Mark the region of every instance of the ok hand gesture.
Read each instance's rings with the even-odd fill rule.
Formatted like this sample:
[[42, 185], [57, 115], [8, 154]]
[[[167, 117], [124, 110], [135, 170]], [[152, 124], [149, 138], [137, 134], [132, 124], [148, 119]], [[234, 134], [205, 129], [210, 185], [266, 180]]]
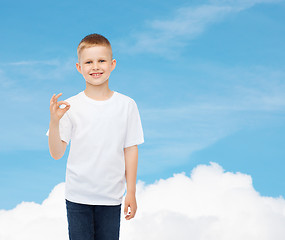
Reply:
[[[51, 121], [59, 121], [65, 113], [65, 112], [69, 110], [70, 106], [70, 104], [69, 103], [65, 101], [61, 101], [57, 102], [57, 99], [63, 94], [61, 93], [60, 93], [56, 96], [54, 93], [50, 101], [50, 105]], [[58, 107], [62, 104], [66, 105], [65, 108], [62, 108]]]

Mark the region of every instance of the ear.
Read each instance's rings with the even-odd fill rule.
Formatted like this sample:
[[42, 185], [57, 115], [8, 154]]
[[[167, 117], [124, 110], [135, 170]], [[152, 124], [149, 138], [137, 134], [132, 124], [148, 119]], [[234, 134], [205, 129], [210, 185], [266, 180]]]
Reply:
[[78, 71], [78, 72], [82, 74], [81, 69], [80, 63], [76, 63], [76, 67]]
[[111, 70], [112, 71], [115, 69], [116, 65], [116, 61], [117, 60], [113, 59], [111, 65], [112, 63]]

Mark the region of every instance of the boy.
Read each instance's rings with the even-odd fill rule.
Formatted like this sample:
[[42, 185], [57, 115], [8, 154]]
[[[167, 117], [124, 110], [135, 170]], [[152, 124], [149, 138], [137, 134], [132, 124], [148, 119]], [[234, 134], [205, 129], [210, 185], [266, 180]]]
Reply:
[[[52, 96], [50, 103], [50, 120], [49, 129], [46, 134], [48, 138], [50, 154], [56, 160], [63, 156], [70, 139], [71, 141], [70, 150], [67, 162], [65, 192], [69, 238], [71, 240], [119, 240], [121, 206], [126, 182], [127, 188], [124, 210], [126, 220], [133, 218], [137, 209], [135, 193], [138, 156], [138, 144], [145, 142], [139, 112], [135, 101], [130, 97], [109, 89], [108, 84], [110, 74], [116, 66], [116, 61], [113, 57], [110, 42], [100, 34], [90, 34], [81, 40], [77, 48], [78, 60], [75, 67], [83, 76], [86, 82], [86, 89], [78, 94], [63, 101], [56, 102], [62, 93]], [[65, 108], [59, 108], [63, 104]], [[128, 208], [131, 209], [128, 215]]]

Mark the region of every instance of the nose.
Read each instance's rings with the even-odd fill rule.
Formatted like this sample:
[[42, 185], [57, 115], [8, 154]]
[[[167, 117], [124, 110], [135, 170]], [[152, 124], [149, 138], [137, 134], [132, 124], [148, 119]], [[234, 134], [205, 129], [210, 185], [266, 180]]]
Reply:
[[92, 69], [98, 69], [98, 63], [94, 62], [92, 65]]

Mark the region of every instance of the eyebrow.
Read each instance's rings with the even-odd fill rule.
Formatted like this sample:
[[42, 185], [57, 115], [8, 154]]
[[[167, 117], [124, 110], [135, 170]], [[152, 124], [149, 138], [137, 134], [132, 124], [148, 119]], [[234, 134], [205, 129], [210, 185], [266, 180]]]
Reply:
[[[105, 60], [109, 58], [107, 57], [98, 57], [97, 59], [99, 60], [104, 59]], [[95, 59], [91, 59], [87, 58], [89, 59], [83, 60], [86, 61], [93, 61]]]

